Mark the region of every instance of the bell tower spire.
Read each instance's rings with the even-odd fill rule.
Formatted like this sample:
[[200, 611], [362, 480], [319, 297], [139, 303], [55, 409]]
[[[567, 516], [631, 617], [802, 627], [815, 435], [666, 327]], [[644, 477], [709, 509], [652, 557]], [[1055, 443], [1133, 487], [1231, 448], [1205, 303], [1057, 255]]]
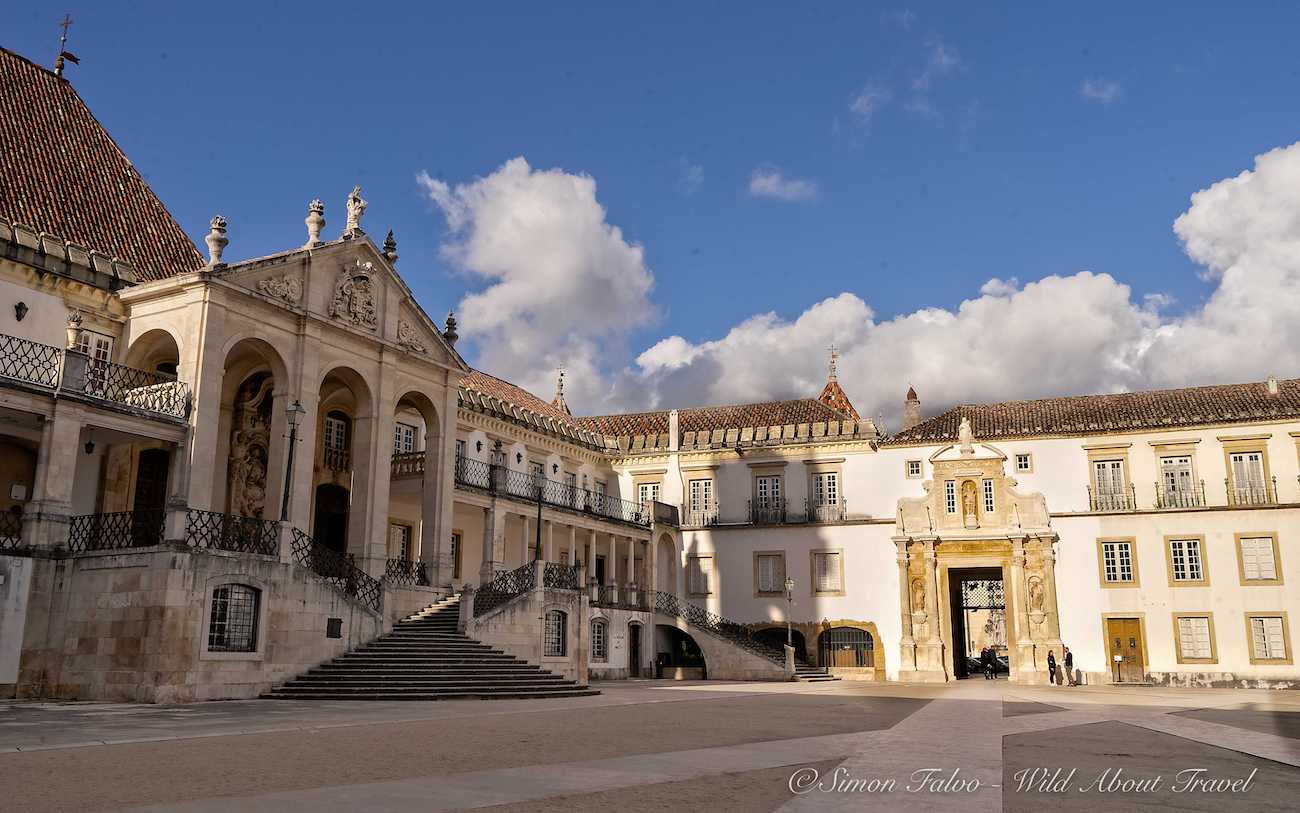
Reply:
[[855, 420], [860, 420], [860, 416], [844, 391], [838, 381], [838, 365], [839, 353], [837, 347], [832, 343], [829, 348], [828, 377], [827, 382], [820, 395], [818, 400], [847, 417]]
[[563, 367], [559, 367], [558, 373], [555, 396], [551, 404], [568, 415], [572, 414], [565, 400], [564, 393], [564, 380], [565, 372]]

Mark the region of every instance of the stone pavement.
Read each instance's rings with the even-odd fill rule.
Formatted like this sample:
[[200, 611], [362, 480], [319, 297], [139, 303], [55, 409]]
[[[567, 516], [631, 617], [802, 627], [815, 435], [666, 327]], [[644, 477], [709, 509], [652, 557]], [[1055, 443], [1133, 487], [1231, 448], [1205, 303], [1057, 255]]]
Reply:
[[[0, 707], [0, 764], [0, 791], [10, 768], [40, 770], [20, 760], [58, 759], [75, 753], [110, 771], [116, 754], [127, 760], [133, 742], [179, 737], [205, 759], [211, 749], [268, 747], [266, 771], [276, 772], [274, 736], [343, 736], [342, 749], [392, 749], [392, 755], [370, 754], [399, 764], [425, 720], [448, 738], [429, 747], [473, 751], [467, 763], [443, 765], [444, 756], [403, 770], [342, 773], [320, 764], [319, 776], [214, 788], [125, 788], [108, 807], [112, 794], [80, 801], [74, 792], [24, 801], [25, 809], [125, 809], [159, 811], [451, 811], [510, 805], [513, 810], [623, 806], [651, 796], [674, 809], [774, 809], [784, 799], [783, 810], [1078, 810], [1119, 809], [1292, 810], [1300, 792], [1300, 697], [1285, 692], [1098, 688], [1058, 689], [971, 681], [943, 686], [840, 684], [680, 684], [638, 681], [603, 685], [603, 696], [559, 701], [499, 701], [422, 704], [331, 704], [227, 703], [175, 708], [16, 704]], [[1176, 771], [1204, 768], [1206, 777], [1252, 781], [1243, 792], [1175, 791]], [[1076, 773], [1058, 787], [1030, 772], [1059, 769]], [[519, 747], [558, 725], [535, 754]], [[1116, 788], [1082, 789], [1099, 778], [1114, 783], [1114, 770], [1122, 771]], [[727, 780], [726, 797], [710, 796], [709, 785]], [[1123, 786], [1159, 776], [1162, 784], [1154, 788]], [[741, 777], [767, 783], [749, 795]], [[71, 748], [72, 741], [112, 743], [98, 748]], [[663, 793], [679, 787], [692, 789], [688, 797]], [[767, 787], [785, 776], [788, 790]]]

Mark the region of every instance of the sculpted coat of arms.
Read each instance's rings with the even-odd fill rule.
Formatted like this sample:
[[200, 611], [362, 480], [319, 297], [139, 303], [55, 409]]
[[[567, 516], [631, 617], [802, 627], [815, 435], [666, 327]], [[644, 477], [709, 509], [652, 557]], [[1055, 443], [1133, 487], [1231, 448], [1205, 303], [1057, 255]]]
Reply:
[[329, 315], [358, 326], [374, 329], [377, 322], [375, 298], [372, 278], [373, 264], [369, 262], [363, 263], [358, 259], [353, 266], [343, 266], [338, 277], [328, 311]]

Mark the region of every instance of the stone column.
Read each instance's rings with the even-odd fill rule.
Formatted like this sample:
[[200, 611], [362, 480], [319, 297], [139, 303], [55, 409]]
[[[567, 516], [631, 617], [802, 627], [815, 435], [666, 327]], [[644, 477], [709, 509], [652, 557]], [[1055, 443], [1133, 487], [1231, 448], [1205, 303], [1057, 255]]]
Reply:
[[617, 582], [617, 538], [615, 534], [610, 534], [609, 539], [607, 563], [606, 583], [614, 586]]
[[1036, 648], [1031, 636], [1031, 629], [1028, 615], [1026, 593], [1024, 538], [1013, 538], [1012, 543], [1012, 553], [1010, 569], [1010, 581], [1005, 590], [1009, 616], [1014, 617], [1015, 629], [1014, 643], [1017, 655], [1016, 670], [1027, 682], [1031, 682], [1039, 667]]
[[[169, 460], [169, 464], [164, 539], [168, 541], [184, 540], [188, 514], [187, 502], [189, 462], [185, 443], [178, 443], [172, 448]], [[276, 517], [278, 518], [278, 504]]]
[[625, 574], [625, 584], [634, 586], [636, 582], [636, 576], [634, 567], [635, 563], [635, 548], [636, 540], [631, 537], [627, 537], [627, 546]]
[[31, 545], [41, 547], [53, 547], [66, 544], [69, 518], [72, 513], [71, 503], [75, 471], [81, 446], [82, 410], [73, 403], [61, 400], [55, 402], [53, 413], [44, 423], [33, 483], [31, 499], [24, 517], [23, 541]]
[[948, 678], [943, 656], [943, 645], [941, 633], [940, 600], [937, 573], [937, 559], [934, 541], [926, 541], [923, 556], [923, 577], [925, 586], [926, 634], [923, 640], [918, 635], [917, 648], [917, 664], [918, 672], [924, 674], [928, 680], [944, 681]]
[[577, 563], [576, 550], [576, 526], [570, 525], [570, 529], [568, 549], [568, 563], [571, 567]]
[[529, 562], [532, 557], [530, 555], [530, 546], [533, 540], [533, 535], [530, 531], [530, 526], [532, 522], [531, 516], [526, 514], [522, 516], [522, 526], [521, 541], [522, 545], [521, 556], [521, 564], [525, 564]]
[[479, 585], [485, 585], [492, 581], [497, 571], [502, 569], [503, 562], [506, 513], [498, 508], [494, 499], [492, 507], [484, 508], [484, 529], [482, 554], [479, 572]]
[[1054, 540], [1050, 539], [1039, 539], [1042, 545], [1044, 586], [1046, 595], [1045, 604], [1046, 617], [1044, 623], [1044, 630], [1048, 637], [1048, 649], [1054, 649], [1060, 658], [1062, 643], [1060, 632], [1059, 617], [1054, 570], [1055, 557]]
[[556, 561], [554, 545], [554, 521], [546, 521], [545, 546], [545, 550], [543, 559], [548, 562]]
[[[224, 422], [225, 442], [221, 442], [222, 420], [222, 394], [225, 371], [225, 358], [221, 338], [227, 335], [224, 308], [210, 307], [206, 299], [200, 306], [197, 316], [198, 328], [181, 347], [178, 368], [178, 379], [190, 383], [192, 390], [192, 406], [189, 422], [192, 431], [188, 448], [190, 474], [188, 504], [194, 508], [223, 511], [226, 506], [215, 499], [218, 479], [226, 477], [227, 467], [229, 422]], [[275, 381], [276, 388], [281, 390], [286, 382]], [[219, 490], [224, 494], [224, 484]]]
[[[426, 432], [425, 470], [421, 482], [420, 560], [425, 563], [433, 585], [450, 587], [454, 577], [455, 564], [452, 560], [450, 548], [451, 530], [442, 535], [443, 525], [440, 521], [440, 495], [439, 481], [442, 474], [438, 466], [441, 456], [434, 450], [428, 449], [428, 440], [434, 433]], [[488, 545], [490, 523], [485, 523], [485, 549]]]
[[909, 584], [909, 557], [906, 540], [896, 540], [899, 582], [902, 636], [900, 640], [900, 672], [913, 672], [917, 669], [915, 642], [913, 637], [911, 595]]

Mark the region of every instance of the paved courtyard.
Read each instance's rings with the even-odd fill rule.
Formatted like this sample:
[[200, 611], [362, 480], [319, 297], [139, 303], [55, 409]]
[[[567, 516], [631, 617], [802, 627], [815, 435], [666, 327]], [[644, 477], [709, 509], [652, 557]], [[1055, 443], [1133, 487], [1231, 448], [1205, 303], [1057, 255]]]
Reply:
[[0, 808], [27, 811], [332, 811], [769, 810], [1068, 810], [1293, 810], [1300, 795], [1300, 694], [1291, 692], [1090, 688], [1028, 688], [976, 680], [943, 687], [864, 684], [741, 684], [640, 681], [601, 684], [601, 696], [575, 699], [414, 703], [251, 701], [172, 706], [53, 703], [0, 703]]

